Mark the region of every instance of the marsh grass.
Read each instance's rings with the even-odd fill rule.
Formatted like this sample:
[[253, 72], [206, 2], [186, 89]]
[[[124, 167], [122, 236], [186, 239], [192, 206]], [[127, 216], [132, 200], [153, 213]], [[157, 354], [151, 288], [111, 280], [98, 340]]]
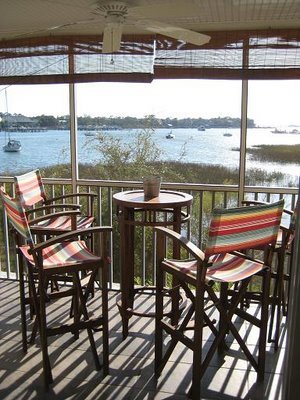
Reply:
[[283, 163], [293, 163], [300, 164], [300, 144], [295, 144], [293, 145], [257, 145], [252, 148], [248, 148], [247, 151], [251, 155], [253, 159], [260, 161], [265, 161]]
[[[135, 163], [124, 164], [118, 168], [112, 168], [101, 163], [97, 164], [79, 164], [80, 179], [123, 180], [129, 180], [140, 181], [145, 174], [153, 174], [162, 176], [163, 182], [191, 183], [208, 184], [238, 184], [239, 172], [238, 168], [229, 168], [219, 165], [176, 162], [158, 162], [147, 163], [139, 168]], [[258, 168], [247, 169], [246, 180], [246, 185], [259, 185], [270, 184], [273, 182], [278, 183], [284, 179], [284, 174], [280, 172], [268, 172]], [[56, 166], [44, 168], [42, 171], [43, 176], [47, 177], [64, 178], [69, 178], [71, 175], [71, 170], [69, 164], [61, 164]]]

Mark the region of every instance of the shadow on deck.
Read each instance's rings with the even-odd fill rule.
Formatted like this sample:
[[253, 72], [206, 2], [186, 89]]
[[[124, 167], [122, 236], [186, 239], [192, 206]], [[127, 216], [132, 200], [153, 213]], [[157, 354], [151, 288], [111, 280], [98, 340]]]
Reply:
[[[86, 333], [82, 332], [75, 342], [69, 334], [51, 338], [49, 350], [54, 379], [49, 392], [45, 392], [43, 387], [41, 353], [38, 338], [34, 345], [30, 346], [26, 356], [22, 351], [18, 288], [17, 281], [0, 279], [0, 400], [59, 399], [110, 400], [133, 399], [139, 400], [146, 399], [186, 399], [191, 380], [191, 353], [179, 344], [158, 381], [153, 375], [154, 363], [154, 319], [133, 317], [130, 321], [130, 333], [127, 339], [122, 342], [121, 322], [116, 303], [117, 292], [110, 292], [109, 322], [110, 332], [110, 374], [103, 379], [101, 372], [95, 370]], [[273, 347], [268, 344], [265, 380], [263, 384], [256, 383], [256, 374], [244, 357], [236, 343], [232, 343], [226, 355], [214, 357], [202, 380], [202, 398], [223, 400], [238, 399], [277, 400], [281, 399], [284, 354], [285, 350], [285, 319], [283, 319], [279, 350], [275, 353]], [[250, 325], [242, 328], [249, 344], [256, 346], [257, 334]], [[54, 311], [50, 311], [50, 318], [59, 318], [67, 305], [62, 304]], [[148, 298], [143, 298], [143, 307], [151, 307], [153, 300]], [[101, 333], [96, 333], [95, 339], [101, 353]], [[208, 341], [209, 337], [204, 338]]]

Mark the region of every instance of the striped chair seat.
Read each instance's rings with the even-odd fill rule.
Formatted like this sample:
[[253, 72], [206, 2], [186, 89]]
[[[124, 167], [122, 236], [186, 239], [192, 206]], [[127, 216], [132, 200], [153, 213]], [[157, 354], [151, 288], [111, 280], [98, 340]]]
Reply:
[[[97, 256], [90, 252], [86, 245], [84, 241], [80, 240], [80, 241], [67, 242], [63, 242], [55, 244], [46, 248], [42, 252], [43, 264], [43, 268], [47, 270], [55, 268], [64, 267], [65, 270], [69, 267], [73, 267], [77, 264], [90, 263], [100, 262], [101, 258]], [[24, 246], [20, 248], [20, 249], [27, 260], [33, 265], [36, 265], [33, 257], [28, 251], [30, 247], [28, 246]]]
[[[237, 282], [255, 274], [262, 270], [264, 266], [262, 263], [256, 261], [243, 258], [232, 254], [227, 253], [225, 254], [220, 254], [209, 257], [208, 264], [212, 264], [207, 268], [206, 279], [220, 282]], [[166, 260], [167, 263], [190, 275], [196, 275], [197, 271], [197, 261], [195, 260], [180, 261], [174, 260]]]

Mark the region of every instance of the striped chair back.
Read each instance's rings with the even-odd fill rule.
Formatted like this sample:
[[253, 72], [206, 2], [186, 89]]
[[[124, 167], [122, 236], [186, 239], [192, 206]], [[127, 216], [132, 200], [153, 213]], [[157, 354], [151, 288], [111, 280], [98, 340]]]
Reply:
[[261, 248], [270, 244], [275, 245], [280, 224], [284, 203], [284, 199], [274, 203], [263, 205], [259, 205], [248, 207], [243, 207], [228, 209], [217, 209], [213, 210], [209, 233], [208, 243], [205, 252], [207, 258], [213, 254], [228, 253], [226, 252], [248, 249]]
[[0, 192], [3, 203], [8, 219], [11, 224], [20, 235], [25, 238], [29, 245], [33, 243], [33, 242], [30, 230], [24, 210], [19, 201], [10, 197], [5, 191], [3, 187], [1, 187]]
[[16, 195], [20, 200], [21, 204], [25, 209], [31, 207], [37, 203], [46, 201], [46, 195], [44, 187], [41, 176], [39, 170], [35, 170], [19, 176], [14, 177], [16, 188]]

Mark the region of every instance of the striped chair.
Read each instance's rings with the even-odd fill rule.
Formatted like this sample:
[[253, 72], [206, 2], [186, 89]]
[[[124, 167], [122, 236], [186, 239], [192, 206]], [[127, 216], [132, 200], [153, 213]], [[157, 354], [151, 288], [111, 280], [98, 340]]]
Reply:
[[[16, 195], [19, 199], [29, 218], [34, 213], [36, 214], [41, 211], [44, 212], [52, 212], [59, 210], [80, 209], [80, 204], [69, 204], [64, 202], [67, 199], [75, 200], [77, 202], [80, 197], [86, 200], [88, 204], [89, 215], [85, 216], [80, 214], [80, 215], [73, 219], [69, 216], [65, 214], [58, 214], [47, 219], [43, 219], [35, 224], [41, 232], [45, 231], [55, 233], [61, 233], [67, 230], [74, 229], [81, 229], [90, 227], [94, 223], [93, 210], [93, 205], [96, 195], [92, 193], [72, 193], [63, 195], [53, 198], [47, 198], [41, 175], [39, 170], [34, 170], [22, 175], [14, 177], [16, 189]], [[39, 205], [43, 207], [38, 207]]]
[[[155, 227], [157, 234], [157, 276], [155, 351], [155, 374], [159, 376], [178, 342], [181, 342], [193, 351], [192, 382], [190, 396], [194, 399], [200, 399], [201, 379], [216, 350], [223, 351], [227, 349], [225, 342], [227, 335], [231, 332], [258, 375], [259, 380], [264, 378], [265, 355], [270, 277], [270, 260], [275, 245], [283, 207], [283, 200], [272, 204], [228, 209], [217, 209], [213, 211], [208, 236], [208, 241], [205, 252], [201, 251], [198, 247], [179, 234], [167, 228]], [[164, 316], [165, 273], [169, 273], [178, 284], [190, 300], [190, 306], [176, 326]], [[258, 358], [253, 355], [234, 324], [234, 319], [236, 315], [259, 328]], [[253, 277], [261, 276], [261, 290], [256, 300], [260, 303], [259, 317], [250, 313], [241, 307], [241, 300], [246, 296], [249, 285]], [[165, 257], [167, 247], [169, 240], [176, 246], [181, 246], [181, 254], [187, 259], [179, 260], [169, 259]], [[246, 248], [265, 247], [265, 260], [261, 261], [248, 257], [243, 252]], [[204, 358], [202, 354], [203, 327], [207, 327], [212, 331], [213, 339]], [[213, 324], [208, 315], [211, 305], [219, 311], [219, 321], [218, 328]], [[164, 352], [163, 337], [164, 332], [170, 335], [171, 339], [166, 350]], [[193, 329], [193, 336], [185, 334]]]
[[[101, 368], [93, 335], [93, 331], [100, 327], [102, 331], [103, 341], [103, 375], [108, 374], [109, 363], [108, 358], [108, 296], [107, 289], [108, 259], [108, 236], [112, 231], [111, 227], [91, 227], [84, 230], [71, 231], [48, 240], [37, 244], [32, 239], [32, 231], [28, 223], [27, 217], [18, 199], [13, 199], [5, 193], [4, 188], [0, 187], [0, 192], [8, 219], [13, 228], [15, 235], [19, 269], [23, 351], [27, 353], [28, 341], [27, 343], [26, 304], [33, 304], [35, 319], [30, 342], [34, 341], [37, 331], [39, 331], [42, 351], [44, 378], [46, 389], [53, 380], [47, 344], [49, 336], [72, 332], [76, 340], [79, 336], [79, 331], [83, 329], [87, 330], [92, 352], [97, 370]], [[100, 314], [94, 318], [90, 318], [87, 308], [88, 304], [83, 292], [79, 275], [82, 271], [86, 274], [87, 286], [93, 286], [96, 277], [101, 279], [101, 299]], [[55, 326], [47, 322], [47, 309], [51, 308], [53, 314], [53, 308], [58, 303], [53, 300], [64, 297], [69, 298], [73, 303], [73, 317], [69, 324], [62, 323]], [[57, 274], [67, 274], [72, 276], [72, 284], [54, 293], [46, 293], [47, 281]], [[101, 254], [97, 255], [91, 252], [84, 241], [77, 238], [84, 233], [90, 235], [97, 235]], [[26, 262], [30, 296], [25, 296], [24, 269], [24, 261]], [[60, 318], [66, 318], [60, 310]], [[60, 303], [57, 308], [62, 308]]]
[[[293, 246], [294, 226], [293, 221], [297, 207], [297, 204], [294, 211], [285, 208], [283, 211], [283, 217], [278, 234], [274, 251], [274, 255], [276, 255], [276, 260], [273, 259], [271, 273], [271, 283], [273, 280], [273, 284], [271, 288], [271, 310], [268, 337], [268, 342], [274, 343], [274, 349], [277, 351], [280, 337], [280, 327], [282, 316], [287, 314], [290, 273], [290, 268], [285, 267], [287, 256], [289, 256], [289, 263], [291, 266], [292, 250]], [[246, 206], [260, 205], [269, 203], [253, 200], [245, 200], [241, 203]]]

